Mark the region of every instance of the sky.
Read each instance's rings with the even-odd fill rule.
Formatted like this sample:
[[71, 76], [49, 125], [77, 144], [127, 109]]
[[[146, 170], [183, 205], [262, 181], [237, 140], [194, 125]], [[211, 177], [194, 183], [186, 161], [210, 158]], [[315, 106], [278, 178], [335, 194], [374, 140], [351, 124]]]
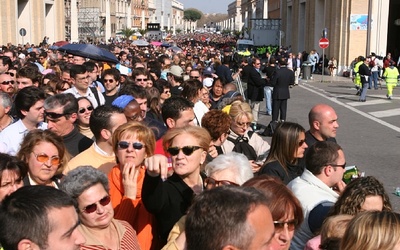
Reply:
[[220, 13], [227, 14], [228, 5], [233, 2], [235, 1], [233, 0], [177, 0], [182, 3], [183, 3], [184, 7], [184, 9], [191, 8], [195, 8], [201, 11], [205, 14], [210, 13]]

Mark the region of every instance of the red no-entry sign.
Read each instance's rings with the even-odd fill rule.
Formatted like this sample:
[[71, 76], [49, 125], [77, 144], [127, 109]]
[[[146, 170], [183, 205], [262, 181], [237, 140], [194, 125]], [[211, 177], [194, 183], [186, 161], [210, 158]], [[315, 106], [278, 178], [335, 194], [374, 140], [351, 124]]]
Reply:
[[319, 41], [319, 47], [323, 49], [327, 48], [329, 45], [329, 40], [326, 38], [321, 38]]

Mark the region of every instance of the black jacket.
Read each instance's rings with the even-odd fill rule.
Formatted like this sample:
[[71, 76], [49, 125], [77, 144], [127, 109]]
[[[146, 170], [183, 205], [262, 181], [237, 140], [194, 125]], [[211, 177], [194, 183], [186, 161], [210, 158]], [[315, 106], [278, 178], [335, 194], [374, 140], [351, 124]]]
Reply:
[[266, 164], [260, 169], [259, 174], [259, 175], [264, 174], [268, 174], [266, 175], [277, 177], [286, 185], [292, 180], [299, 176], [303, 173], [304, 169], [304, 167], [299, 166], [286, 163], [287, 167], [286, 171], [279, 162], [280, 161], [274, 161]]
[[271, 84], [274, 88], [272, 95], [272, 99], [280, 100], [284, 99], [288, 99], [290, 98], [289, 85], [293, 85], [294, 83], [294, 72], [286, 67], [281, 67], [281, 68], [277, 70], [271, 80]]
[[263, 89], [266, 83], [265, 79], [262, 78], [260, 73], [253, 67], [252, 68], [249, 72], [249, 77], [247, 83], [247, 96], [248, 100], [255, 101], [263, 101], [264, 93]]

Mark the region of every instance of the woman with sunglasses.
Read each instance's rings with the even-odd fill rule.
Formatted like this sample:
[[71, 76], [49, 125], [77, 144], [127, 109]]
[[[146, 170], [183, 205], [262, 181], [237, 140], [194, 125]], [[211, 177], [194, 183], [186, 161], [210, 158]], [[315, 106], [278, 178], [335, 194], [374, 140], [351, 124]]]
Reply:
[[77, 99], [79, 107], [78, 112], [76, 123], [79, 131], [81, 133], [90, 139], [93, 139], [94, 137], [93, 133], [90, 128], [89, 123], [90, 117], [93, 110], [93, 106], [92, 104], [87, 97], [79, 97]]
[[109, 185], [107, 177], [104, 173], [90, 166], [81, 166], [68, 173], [61, 183], [61, 189], [74, 199], [79, 218], [80, 224], [78, 228], [87, 241], [79, 249], [109, 249], [132, 250], [140, 250], [136, 233], [130, 224], [125, 221], [114, 219], [114, 211], [111, 203], [111, 199], [109, 191]]
[[66, 164], [67, 166], [69, 156], [65, 147], [62, 137], [61, 137], [50, 130], [31, 130], [25, 137], [21, 144], [21, 148], [17, 154], [17, 158], [28, 164], [28, 174], [23, 180], [24, 186], [35, 185], [44, 185], [51, 186], [58, 188], [62, 177], [63, 177], [62, 173]]
[[155, 148], [155, 139], [153, 131], [145, 125], [139, 122], [129, 122], [122, 125], [115, 130], [112, 140], [113, 149], [117, 159], [117, 165], [113, 167], [108, 175], [112, 205], [115, 212], [115, 218], [127, 221], [136, 231], [141, 249], [158, 249], [157, 242], [157, 237], [153, 237], [153, 227], [155, 219], [153, 215], [149, 213], [143, 205], [141, 192], [146, 169], [144, 162], [145, 158], [153, 156]]
[[271, 146], [268, 156], [264, 164], [259, 173], [277, 177], [286, 184], [303, 173], [304, 169], [303, 167], [296, 165], [299, 158], [303, 158], [305, 150], [308, 147], [305, 141], [305, 130], [300, 124], [289, 122], [285, 122], [278, 126], [272, 137]]
[[168, 235], [173, 226], [186, 212], [192, 201], [193, 196], [203, 191], [204, 184], [203, 180], [205, 176], [200, 174], [201, 165], [205, 162], [206, 157], [211, 140], [209, 133], [204, 128], [193, 126], [187, 126], [187, 127], [171, 129], [163, 136], [163, 144], [164, 150], [170, 154], [174, 173], [166, 179], [162, 178], [168, 170], [152, 165], [148, 166], [143, 184], [142, 195], [143, 202], [147, 210], [156, 216], [158, 235], [163, 245], [167, 242]]
[[271, 212], [275, 228], [275, 233], [270, 245], [270, 249], [279, 250], [289, 250], [292, 238], [293, 238], [295, 230], [300, 226], [304, 218], [301, 205], [299, 201], [285, 184], [273, 177], [262, 175], [253, 178], [244, 183], [242, 186], [253, 187], [264, 193], [268, 201], [268, 206]]

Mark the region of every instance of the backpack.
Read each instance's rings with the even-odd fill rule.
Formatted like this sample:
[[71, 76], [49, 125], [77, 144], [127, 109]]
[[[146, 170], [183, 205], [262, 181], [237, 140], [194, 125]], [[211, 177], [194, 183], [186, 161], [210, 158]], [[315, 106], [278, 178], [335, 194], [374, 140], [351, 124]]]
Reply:
[[270, 137], [272, 137], [279, 124], [282, 122], [278, 121], [271, 121], [267, 126], [265, 129], [265, 130], [262, 135]]
[[248, 133], [249, 139], [243, 136], [240, 136], [235, 139], [231, 137], [226, 138], [233, 143], [234, 143], [234, 146], [232, 150], [234, 152], [241, 153], [245, 155], [248, 159], [249, 160], [256, 160], [257, 158], [257, 154], [255, 150], [248, 142], [254, 132], [253, 131], [249, 131]]
[[100, 100], [97, 88], [95, 87], [89, 87], [95, 98], [97, 102], [97, 106], [98, 106], [102, 105], [100, 104]]

